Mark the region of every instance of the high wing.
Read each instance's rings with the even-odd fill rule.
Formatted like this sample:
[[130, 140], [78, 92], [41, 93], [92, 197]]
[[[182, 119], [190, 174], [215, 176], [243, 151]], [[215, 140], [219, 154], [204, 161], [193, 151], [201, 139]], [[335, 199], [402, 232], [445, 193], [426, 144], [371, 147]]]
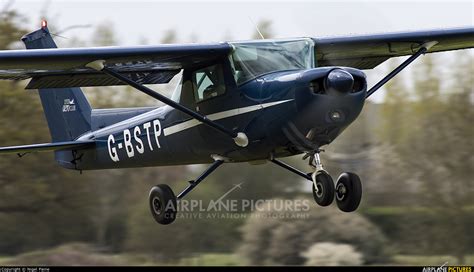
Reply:
[[[155, 46], [115, 47], [80, 48], [66, 49], [47, 49], [13, 50], [0, 51], [0, 79], [18, 80], [32, 78], [27, 88], [31, 89], [42, 88], [123, 85], [123, 82], [85, 66], [89, 63], [98, 60], [106, 60], [106, 66], [112, 68], [117, 72], [128, 77], [141, 84], [151, 84], [168, 83], [181, 69], [215, 62], [218, 58], [225, 57], [231, 52], [231, 46], [226, 43], [214, 43], [210, 44], [163, 45]], [[45, 35], [49, 35], [49, 30], [45, 27], [22, 37], [22, 40], [31, 43], [38, 41]]]
[[[18, 80], [32, 78], [27, 88], [50, 88], [69, 87], [123, 85], [122, 81], [85, 66], [89, 63], [99, 60], [106, 60], [104, 65], [140, 84], [153, 84], [166, 83], [178, 73], [180, 69], [200, 66], [215, 62], [220, 58], [227, 57], [232, 50], [232, 46], [227, 43], [171, 45], [124, 47], [114, 47], [59, 49], [9, 50], [0, 51], [0, 79]], [[424, 43], [436, 41], [436, 45], [430, 48], [427, 53], [468, 48], [474, 48], [474, 27], [427, 31], [392, 33], [386, 34], [324, 38], [314, 38], [317, 62], [317, 66], [345, 66], [363, 69], [371, 69], [388, 59], [394, 57], [414, 54]], [[49, 34], [47, 28], [43, 28], [25, 36], [23, 39], [39, 39], [43, 35]]]
[[22, 153], [41, 152], [54, 151], [70, 149], [77, 149], [86, 148], [95, 145], [95, 141], [66, 141], [68, 142], [47, 143], [27, 145], [18, 146], [0, 147], [0, 154], [13, 153], [17, 153], [24, 154]]
[[408, 55], [413, 55], [420, 47], [423, 43], [434, 41], [439, 42], [427, 51], [427, 53], [447, 51], [474, 47], [474, 27], [466, 27], [468, 28], [445, 29], [425, 31], [391, 33], [371, 35], [359, 35], [339, 37], [321, 38], [314, 38], [316, 54], [316, 58], [319, 66], [346, 66], [361, 69], [372, 69], [389, 58]]

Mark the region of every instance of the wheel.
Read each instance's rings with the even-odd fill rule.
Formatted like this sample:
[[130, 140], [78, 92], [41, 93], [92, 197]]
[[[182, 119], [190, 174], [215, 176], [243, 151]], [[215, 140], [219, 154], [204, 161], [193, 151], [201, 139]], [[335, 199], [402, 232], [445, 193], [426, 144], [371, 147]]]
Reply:
[[154, 219], [160, 224], [166, 225], [171, 223], [175, 220], [177, 211], [177, 200], [172, 190], [169, 186], [164, 184], [154, 186], [150, 191], [149, 198], [149, 203], [151, 212]]
[[316, 185], [318, 190], [316, 192], [314, 184], [313, 185], [313, 196], [316, 203], [321, 206], [327, 206], [331, 204], [333, 202], [334, 198], [335, 190], [334, 183], [330, 175], [327, 173], [323, 171], [319, 171], [316, 175]]
[[346, 212], [350, 212], [355, 211], [358, 207], [360, 203], [362, 195], [362, 187], [361, 182], [359, 176], [353, 173], [347, 172], [343, 172], [339, 177], [336, 186], [336, 201], [338, 208], [342, 211]]

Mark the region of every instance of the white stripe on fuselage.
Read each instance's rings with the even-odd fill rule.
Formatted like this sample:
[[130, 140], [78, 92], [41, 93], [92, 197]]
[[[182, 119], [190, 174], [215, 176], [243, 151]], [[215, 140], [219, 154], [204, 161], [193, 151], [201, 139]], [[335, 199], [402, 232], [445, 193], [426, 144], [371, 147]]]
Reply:
[[[290, 99], [288, 100], [284, 100], [280, 101], [261, 104], [240, 108], [219, 112], [213, 114], [207, 115], [207, 118], [214, 121], [242, 114], [273, 106], [294, 100]], [[165, 136], [171, 135], [196, 126], [203, 123], [195, 119], [192, 119], [169, 127], [168, 127], [163, 130]]]

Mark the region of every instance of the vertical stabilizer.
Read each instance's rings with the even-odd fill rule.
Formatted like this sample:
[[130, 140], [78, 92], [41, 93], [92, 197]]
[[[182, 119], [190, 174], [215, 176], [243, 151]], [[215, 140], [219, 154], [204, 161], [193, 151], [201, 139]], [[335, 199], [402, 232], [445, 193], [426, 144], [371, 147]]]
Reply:
[[[54, 89], [39, 89], [39, 94], [47, 121], [53, 142], [68, 141], [76, 139], [77, 137], [91, 129], [91, 115], [92, 109], [84, 94], [80, 88], [56, 88]], [[38, 49], [57, 48], [57, 47], [44, 21], [41, 29], [38, 30], [24, 36], [22, 39], [27, 49]]]

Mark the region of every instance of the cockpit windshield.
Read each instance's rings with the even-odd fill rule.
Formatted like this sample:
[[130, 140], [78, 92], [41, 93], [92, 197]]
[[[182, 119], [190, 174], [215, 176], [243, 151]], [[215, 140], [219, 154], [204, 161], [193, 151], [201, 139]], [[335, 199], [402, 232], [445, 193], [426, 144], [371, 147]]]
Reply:
[[314, 56], [313, 43], [311, 39], [298, 39], [296, 40], [279, 40], [267, 41], [269, 40], [246, 42], [237, 42], [231, 43], [234, 49], [231, 55], [231, 61], [235, 79], [238, 85], [242, 84], [261, 75], [276, 71], [288, 70], [305, 69], [314, 67]]

